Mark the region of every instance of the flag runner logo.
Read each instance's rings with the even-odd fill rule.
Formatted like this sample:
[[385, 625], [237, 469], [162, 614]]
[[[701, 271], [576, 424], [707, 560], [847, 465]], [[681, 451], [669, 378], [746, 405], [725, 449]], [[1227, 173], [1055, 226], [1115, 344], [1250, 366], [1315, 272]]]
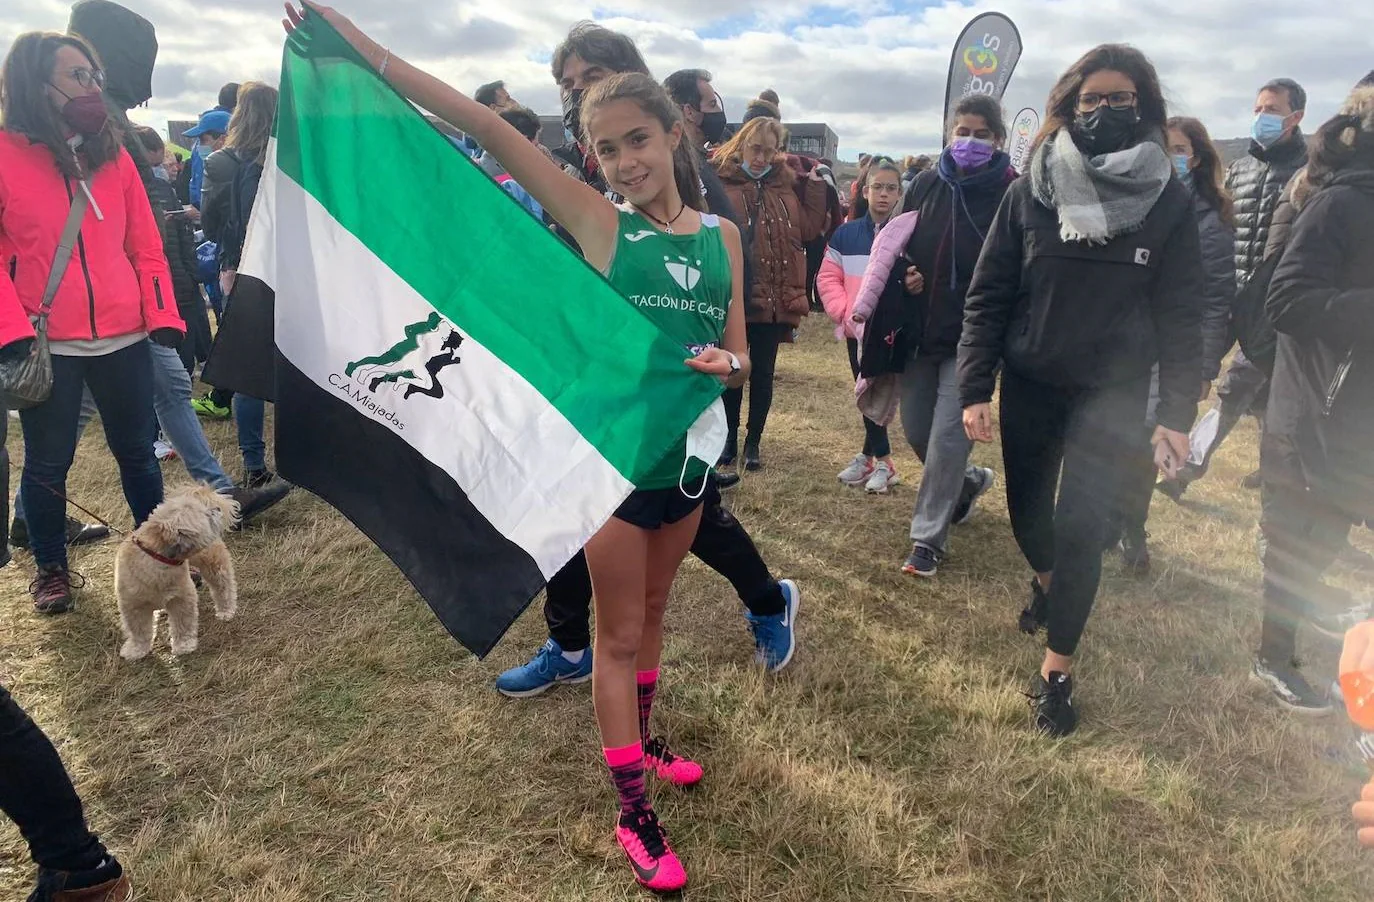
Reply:
[[344, 374], [356, 380], [374, 394], [385, 385], [397, 390], [404, 386], [402, 400], [407, 400], [416, 393], [437, 399], [444, 397], [444, 389], [437, 375], [444, 369], [462, 361], [457, 352], [464, 338], [451, 323], [435, 311], [426, 320], [406, 326], [403, 339], [381, 354], [363, 358], [348, 364]]

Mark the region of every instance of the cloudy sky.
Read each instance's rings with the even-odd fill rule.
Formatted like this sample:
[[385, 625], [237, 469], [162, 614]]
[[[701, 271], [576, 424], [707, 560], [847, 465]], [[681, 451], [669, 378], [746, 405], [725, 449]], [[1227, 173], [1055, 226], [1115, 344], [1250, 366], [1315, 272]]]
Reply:
[[[1299, 79], [1311, 95], [1308, 118], [1315, 123], [1330, 116], [1353, 83], [1374, 67], [1374, 3], [1367, 0], [1168, 0], [1013, 0], [925, 3], [908, 0], [795, 0], [780, 4], [749, 4], [731, 0], [515, 0], [340, 0], [340, 9], [399, 54], [470, 91], [485, 80], [504, 79], [515, 97], [543, 114], [559, 110], [548, 62], [552, 50], [574, 20], [590, 18], [632, 35], [660, 79], [679, 67], [711, 69], [733, 119], [763, 87], [777, 90], [788, 121], [826, 121], [841, 137], [841, 157], [852, 160], [860, 150], [900, 153], [935, 148], [951, 46], [964, 24], [976, 13], [995, 8], [1010, 15], [1021, 31], [1026, 49], [1004, 101], [1010, 115], [1024, 105], [1040, 109], [1056, 76], [1086, 49], [1108, 40], [1133, 42], [1150, 56], [1160, 72], [1173, 113], [1200, 116], [1218, 138], [1247, 134], [1255, 89], [1271, 76]], [[211, 105], [223, 82], [275, 78], [281, 51], [281, 4], [272, 0], [123, 0], [156, 25], [161, 46], [152, 102], [133, 118], [162, 129], [169, 118], [190, 118]], [[0, 38], [4, 47], [22, 30], [65, 28], [70, 0], [4, 0]]]

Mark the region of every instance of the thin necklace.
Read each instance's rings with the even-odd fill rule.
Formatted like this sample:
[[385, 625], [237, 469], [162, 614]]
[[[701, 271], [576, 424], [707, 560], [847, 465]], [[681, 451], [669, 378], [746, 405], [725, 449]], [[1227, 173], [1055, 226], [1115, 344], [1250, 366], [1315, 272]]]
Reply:
[[678, 220], [685, 211], [686, 207], [684, 202], [678, 213], [665, 222], [637, 205], [633, 205], [639, 212], [661, 226], [666, 234], [675, 234], [672, 224]]

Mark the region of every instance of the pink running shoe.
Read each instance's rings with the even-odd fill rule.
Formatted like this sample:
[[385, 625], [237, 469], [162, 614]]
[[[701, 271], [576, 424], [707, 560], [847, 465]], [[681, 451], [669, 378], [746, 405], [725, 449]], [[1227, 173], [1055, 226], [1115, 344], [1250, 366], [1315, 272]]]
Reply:
[[704, 775], [704, 769], [696, 762], [676, 756], [668, 748], [665, 740], [658, 737], [652, 737], [644, 749], [646, 770], [652, 771], [659, 779], [680, 787], [692, 786], [701, 781]]
[[617, 839], [628, 858], [638, 883], [655, 892], [667, 893], [679, 891], [687, 884], [687, 877], [680, 861], [667, 845], [667, 836], [652, 809], [645, 807], [620, 815], [616, 831]]

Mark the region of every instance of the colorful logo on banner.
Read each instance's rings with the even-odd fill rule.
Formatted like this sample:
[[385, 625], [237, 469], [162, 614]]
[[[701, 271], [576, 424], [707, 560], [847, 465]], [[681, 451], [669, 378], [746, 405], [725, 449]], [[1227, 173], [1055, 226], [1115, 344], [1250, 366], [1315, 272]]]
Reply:
[[998, 58], [994, 50], [979, 46], [971, 46], [965, 49], [963, 56], [963, 61], [971, 76], [978, 77], [994, 73], [998, 67]]
[[987, 78], [997, 72], [999, 65], [998, 52], [1001, 48], [1001, 38], [993, 34], [984, 34], [979, 42], [966, 48], [963, 54], [963, 62], [971, 77], [963, 87], [962, 95], [981, 94], [996, 96], [1004, 86], [1000, 78]]

